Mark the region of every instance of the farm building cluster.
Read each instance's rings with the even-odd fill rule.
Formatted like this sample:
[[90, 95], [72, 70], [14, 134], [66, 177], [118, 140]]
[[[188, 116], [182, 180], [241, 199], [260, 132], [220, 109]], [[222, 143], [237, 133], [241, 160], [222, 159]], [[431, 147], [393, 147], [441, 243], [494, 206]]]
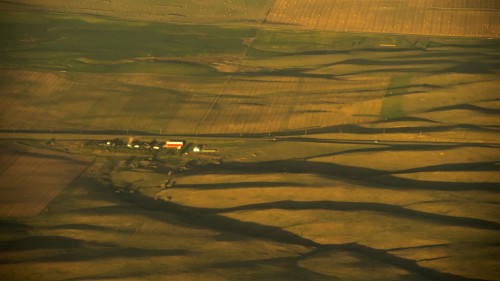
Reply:
[[[119, 147], [125, 147], [135, 149], [157, 150], [166, 149], [175, 149], [180, 150], [184, 148], [189, 149], [188, 143], [184, 140], [175, 140], [159, 141], [155, 140], [149, 141], [137, 140], [132, 137], [126, 142], [118, 138], [98, 143], [102, 146], [121, 148]], [[204, 152], [213, 153], [218, 151], [217, 149], [205, 147], [202, 143], [194, 146], [192, 150], [194, 152]]]

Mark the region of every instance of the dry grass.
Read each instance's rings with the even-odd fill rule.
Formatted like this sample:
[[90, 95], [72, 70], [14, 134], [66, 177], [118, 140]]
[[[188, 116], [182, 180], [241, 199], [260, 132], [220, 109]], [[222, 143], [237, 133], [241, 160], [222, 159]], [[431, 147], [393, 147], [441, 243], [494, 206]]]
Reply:
[[497, 148], [477, 147], [472, 147], [456, 148], [437, 150], [425, 150], [425, 146], [422, 150], [404, 150], [400, 151], [394, 150], [385, 150], [373, 152], [356, 152], [338, 155], [314, 158], [310, 161], [316, 161], [339, 164], [354, 167], [362, 167], [376, 170], [391, 171], [403, 171], [408, 169], [428, 167], [445, 164], [461, 164], [487, 162], [492, 162], [497, 161], [500, 157], [500, 153]]
[[[324, 79], [279, 77], [273, 80], [263, 77], [251, 80], [243, 79], [230, 80], [225, 86], [222, 79], [183, 77], [172, 79], [148, 75], [131, 74], [117, 75], [76, 74], [71, 76], [61, 73], [17, 71], [3, 70], [2, 75], [7, 82], [4, 89], [12, 94], [1, 96], [0, 101], [7, 109], [0, 116], [4, 121], [2, 127], [8, 129], [140, 129], [154, 132], [187, 133], [243, 133], [280, 131], [291, 129], [371, 121], [379, 112], [387, 79], [359, 77], [353, 80], [331, 81]], [[357, 94], [345, 95], [345, 93], [357, 91], [369, 91]], [[95, 84], [96, 78], [100, 81], [99, 85]], [[310, 84], [315, 86], [303, 88]]]
[[306, 28], [341, 31], [413, 34], [456, 36], [487, 37], [500, 37], [499, 7], [497, 2], [488, 0], [474, 1], [444, 1], [426, 0], [422, 1], [414, 0], [409, 1], [389, 2], [381, 0], [360, 0], [356, 1], [344, 0], [276, 0], [266, 20], [267, 24], [283, 24]]

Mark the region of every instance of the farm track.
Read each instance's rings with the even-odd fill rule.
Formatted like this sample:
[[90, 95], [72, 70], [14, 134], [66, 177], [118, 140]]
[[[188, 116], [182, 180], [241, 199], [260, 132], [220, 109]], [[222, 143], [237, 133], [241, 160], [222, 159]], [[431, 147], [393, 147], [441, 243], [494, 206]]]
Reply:
[[[339, 134], [340, 137], [329, 136], [322, 138], [314, 137], [314, 134], [321, 133], [326, 133], [323, 129], [313, 129], [290, 132], [273, 132], [272, 137], [266, 133], [226, 134], [160, 134], [148, 133], [137, 131], [96, 131], [84, 130], [71, 133], [54, 130], [17, 130], [14, 132], [11, 130], [0, 130], [0, 139], [12, 140], [33, 139], [46, 139], [55, 138], [61, 140], [86, 140], [120, 138], [127, 138], [131, 136], [138, 138], [169, 138], [180, 139], [184, 138], [195, 139], [244, 139], [260, 141], [285, 141], [327, 143], [373, 144], [374, 142], [377, 144], [439, 144], [447, 145], [452, 144], [470, 144], [491, 145], [493, 146], [500, 145], [500, 140], [490, 139], [478, 139], [474, 140], [461, 138], [454, 139], [435, 136], [415, 135], [413, 139], [402, 139], [391, 137], [388, 131], [387, 134], [380, 134], [380, 128], [372, 133], [356, 134], [351, 134], [344, 129], [343, 133]], [[309, 136], [304, 136], [304, 132], [309, 133]], [[339, 129], [334, 129], [333, 132], [337, 133]], [[425, 129], [421, 131], [425, 133]]]
[[[227, 87], [231, 82], [234, 78], [234, 75], [230, 75], [224, 82], [215, 98], [211, 104], [209, 108], [203, 116], [199, 121], [195, 128], [196, 133], [204, 124], [212, 113], [213, 110], [216, 106], [219, 101], [220, 97], [225, 93]], [[264, 18], [260, 21], [255, 31], [254, 38], [256, 37], [266, 20], [271, 10], [275, 0], [270, 0], [270, 5], [268, 9], [265, 14]], [[247, 57], [248, 53], [252, 48], [253, 40], [244, 50], [244, 51], [239, 57], [240, 61], [244, 61], [243, 60]], [[240, 63], [235, 71], [235, 72], [239, 72], [241, 66], [241, 62]]]

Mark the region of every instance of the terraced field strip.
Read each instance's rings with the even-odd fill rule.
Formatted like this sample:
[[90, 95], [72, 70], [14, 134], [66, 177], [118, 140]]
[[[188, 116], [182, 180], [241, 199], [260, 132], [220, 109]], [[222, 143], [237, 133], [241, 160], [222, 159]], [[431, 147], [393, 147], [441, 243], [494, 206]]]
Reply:
[[390, 33], [480, 37], [500, 37], [500, 2], [492, 0], [465, 1], [457, 0], [419, 0], [397, 1], [369, 0], [276, 0], [267, 20], [267, 24], [282, 24], [305, 28], [340, 31]]
[[1, 166], [0, 171], [0, 217], [11, 217], [34, 216], [41, 212], [50, 201], [57, 196], [58, 193], [86, 168], [88, 163], [60, 157], [58, 155], [23, 153], [15, 152], [2, 148], [0, 151]]

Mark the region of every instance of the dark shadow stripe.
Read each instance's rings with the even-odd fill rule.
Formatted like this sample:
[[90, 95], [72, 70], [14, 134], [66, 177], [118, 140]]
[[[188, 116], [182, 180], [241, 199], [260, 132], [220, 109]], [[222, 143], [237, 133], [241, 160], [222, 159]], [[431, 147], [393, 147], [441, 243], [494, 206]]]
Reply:
[[177, 184], [173, 187], [176, 189], [193, 189], [208, 190], [227, 189], [250, 188], [254, 188], [277, 187], [302, 187], [304, 185], [290, 182], [238, 182], [236, 183], [221, 183], [199, 184]]
[[435, 165], [409, 169], [395, 171], [390, 174], [414, 173], [422, 172], [441, 171], [461, 171], [465, 172], [470, 171], [498, 171], [500, 170], [498, 165], [500, 162], [494, 161], [496, 162], [484, 162], [462, 163], [455, 163]]
[[460, 104], [456, 105], [446, 106], [434, 108], [427, 111], [425, 112], [435, 112], [453, 110], [469, 110], [478, 112], [491, 115], [499, 115], [500, 113], [500, 109], [487, 108], [469, 104]]
[[384, 250], [381, 250], [369, 247], [356, 243], [350, 243], [346, 244], [337, 244], [339, 245], [332, 244], [326, 245], [310, 253], [310, 255], [317, 255], [327, 251], [332, 251], [341, 250], [353, 252], [380, 262], [398, 267], [417, 275], [422, 276], [431, 280], [436, 281], [488, 281], [483, 279], [471, 278], [444, 272], [418, 265], [417, 261], [401, 257], [391, 254]]
[[261, 210], [275, 209], [292, 210], [324, 210], [347, 211], [351, 212], [364, 211], [382, 213], [397, 217], [405, 217], [418, 220], [427, 221], [443, 225], [461, 226], [494, 230], [500, 230], [500, 224], [490, 221], [466, 217], [451, 216], [429, 213], [408, 209], [399, 206], [381, 203], [365, 202], [351, 202], [329, 201], [279, 201], [275, 202], [252, 204], [229, 208], [217, 209], [206, 209], [206, 211], [213, 212], [222, 213], [238, 211]]

